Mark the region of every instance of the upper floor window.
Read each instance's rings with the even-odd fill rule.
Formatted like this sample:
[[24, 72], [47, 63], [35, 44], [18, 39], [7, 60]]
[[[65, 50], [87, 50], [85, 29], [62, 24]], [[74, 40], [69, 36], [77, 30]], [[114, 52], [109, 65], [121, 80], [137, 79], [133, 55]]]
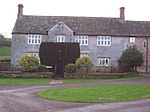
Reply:
[[65, 42], [65, 36], [63, 35], [57, 35], [57, 42]]
[[111, 37], [109, 36], [97, 36], [97, 46], [111, 46]]
[[42, 36], [41, 35], [37, 35], [29, 34], [28, 37], [28, 44], [40, 44], [42, 41]]
[[88, 36], [78, 35], [76, 35], [75, 38], [75, 42], [77, 42], [81, 45], [88, 45]]
[[109, 66], [110, 63], [110, 59], [108, 58], [99, 58], [99, 66]]
[[130, 37], [130, 41], [129, 39], [130, 43], [135, 43], [135, 37]]

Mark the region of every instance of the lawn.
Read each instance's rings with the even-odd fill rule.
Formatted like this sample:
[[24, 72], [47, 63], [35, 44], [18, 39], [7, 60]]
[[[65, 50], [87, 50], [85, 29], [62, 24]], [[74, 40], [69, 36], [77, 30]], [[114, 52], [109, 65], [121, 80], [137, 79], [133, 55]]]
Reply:
[[0, 85], [15, 85], [28, 84], [49, 84], [49, 83], [51, 80], [50, 79], [40, 78], [0, 78]]
[[95, 102], [93, 103], [100, 102], [119, 102], [124, 101], [133, 100], [141, 98], [149, 98], [150, 96], [150, 85], [132, 84], [115, 84], [113, 85], [93, 86], [87, 86], [63, 88], [57, 88], [41, 91], [37, 92], [36, 94], [41, 97], [48, 99], [61, 101], [72, 102], [86, 102], [90, 103]]
[[9, 46], [3, 46], [5, 47], [0, 47], [0, 58], [6, 58], [4, 57], [8, 58], [9, 57], [10, 59], [11, 51], [11, 47]]
[[[0, 78], [0, 85], [17, 85], [21, 84], [19, 85], [24, 84], [50, 84], [48, 83], [52, 80], [51, 79], [37, 78]], [[124, 78], [110, 79], [64, 79], [63, 82], [64, 84], [71, 83], [76, 83], [91, 82], [100, 82], [104, 81], [119, 80], [130, 80], [142, 78], [143, 77], [137, 76], [132, 76]]]

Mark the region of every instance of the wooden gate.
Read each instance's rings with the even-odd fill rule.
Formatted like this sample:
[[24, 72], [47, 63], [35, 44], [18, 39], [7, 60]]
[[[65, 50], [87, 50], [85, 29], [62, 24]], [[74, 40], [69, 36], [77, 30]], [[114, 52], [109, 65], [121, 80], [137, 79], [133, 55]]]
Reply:
[[60, 79], [64, 78], [64, 64], [63, 60], [60, 59], [56, 61], [55, 65], [54, 78], [56, 79]]

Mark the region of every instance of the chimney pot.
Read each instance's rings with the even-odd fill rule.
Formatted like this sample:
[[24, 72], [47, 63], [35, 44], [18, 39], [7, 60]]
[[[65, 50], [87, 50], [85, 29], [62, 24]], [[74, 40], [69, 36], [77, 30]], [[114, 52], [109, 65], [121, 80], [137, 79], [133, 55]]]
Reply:
[[125, 20], [125, 7], [121, 7], [120, 10], [120, 18], [121, 20]]
[[24, 5], [20, 4], [18, 6], [18, 17], [21, 17], [23, 14], [23, 6]]

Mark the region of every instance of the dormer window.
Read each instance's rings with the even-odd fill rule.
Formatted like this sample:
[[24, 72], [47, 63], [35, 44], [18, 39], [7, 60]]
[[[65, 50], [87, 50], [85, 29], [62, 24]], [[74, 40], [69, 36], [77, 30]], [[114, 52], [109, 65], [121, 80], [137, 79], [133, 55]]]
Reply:
[[28, 37], [28, 44], [40, 44], [42, 41], [42, 36], [40, 35], [29, 34]]
[[57, 35], [57, 40], [55, 41], [60, 42], [65, 42], [65, 36], [63, 35]]

